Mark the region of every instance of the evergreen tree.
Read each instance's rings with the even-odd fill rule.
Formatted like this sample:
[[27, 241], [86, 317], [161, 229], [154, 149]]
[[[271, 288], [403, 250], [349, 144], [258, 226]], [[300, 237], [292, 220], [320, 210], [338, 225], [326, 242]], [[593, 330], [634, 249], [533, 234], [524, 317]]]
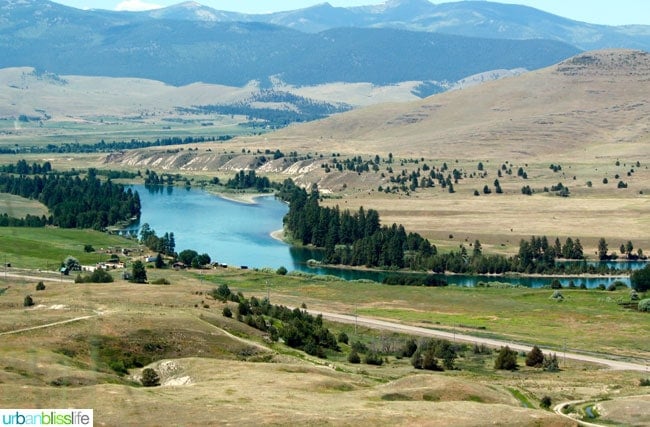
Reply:
[[501, 348], [499, 352], [495, 361], [494, 368], [501, 370], [515, 370], [518, 368], [517, 359], [517, 352], [509, 348], [509, 345]]
[[142, 372], [142, 376], [141, 381], [142, 385], [146, 387], [154, 387], [160, 385], [160, 377], [154, 369], [150, 368], [145, 368]]
[[131, 281], [135, 283], [147, 283], [147, 275], [145, 265], [140, 260], [136, 260], [133, 264], [132, 269], [132, 276]]
[[544, 360], [544, 356], [542, 350], [538, 346], [534, 346], [527, 354], [525, 362], [526, 366], [533, 367], [542, 367], [542, 365]]

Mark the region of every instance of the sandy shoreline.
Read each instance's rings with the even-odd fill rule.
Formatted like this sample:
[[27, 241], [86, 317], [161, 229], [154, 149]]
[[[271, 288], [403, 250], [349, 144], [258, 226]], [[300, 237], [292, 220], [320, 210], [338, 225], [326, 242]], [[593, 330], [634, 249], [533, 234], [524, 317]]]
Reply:
[[238, 203], [249, 204], [255, 204], [257, 203], [256, 199], [262, 197], [268, 196], [272, 196], [274, 193], [230, 193], [214, 192], [210, 192], [216, 196], [226, 200]]
[[284, 240], [284, 231], [283, 229], [279, 229], [271, 232], [270, 235], [273, 239], [275, 239], [284, 243], [286, 243]]

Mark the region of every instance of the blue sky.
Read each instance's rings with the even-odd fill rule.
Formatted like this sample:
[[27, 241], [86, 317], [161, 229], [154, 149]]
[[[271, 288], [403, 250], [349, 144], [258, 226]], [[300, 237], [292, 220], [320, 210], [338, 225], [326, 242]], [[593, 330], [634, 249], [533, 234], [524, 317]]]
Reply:
[[[522, 4], [572, 19], [591, 23], [613, 25], [640, 24], [650, 25], [650, 1], [644, 0], [505, 0], [500, 3]], [[326, 1], [323, 0], [202, 0], [198, 3], [220, 10], [233, 11], [248, 13], [263, 13], [295, 9], [307, 7]], [[79, 8], [97, 8], [113, 10], [145, 10], [180, 3], [184, 0], [56, 0], [57, 3]], [[355, 6], [384, 3], [383, 0], [328, 0], [334, 6]], [[438, 4], [446, 1], [432, 1]]]

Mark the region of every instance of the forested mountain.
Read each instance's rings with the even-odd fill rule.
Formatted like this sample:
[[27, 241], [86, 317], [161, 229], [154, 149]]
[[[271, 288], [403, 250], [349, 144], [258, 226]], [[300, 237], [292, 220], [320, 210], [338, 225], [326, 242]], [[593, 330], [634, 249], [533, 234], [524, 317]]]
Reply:
[[405, 81], [452, 81], [487, 70], [520, 68], [535, 69], [550, 65], [577, 53], [578, 49], [562, 42], [545, 40], [514, 40], [475, 38], [383, 28], [338, 28], [310, 34], [268, 23], [199, 21], [162, 15], [165, 19], [154, 19], [147, 13], [122, 13], [97, 10], [84, 11], [59, 5], [50, 1], [12, 0], [0, 5], [0, 67], [31, 66], [57, 74], [150, 78], [176, 85], [183, 85], [198, 81], [240, 86], [252, 80], [267, 81], [273, 75], [293, 85], [312, 85], [337, 81], [387, 84]]

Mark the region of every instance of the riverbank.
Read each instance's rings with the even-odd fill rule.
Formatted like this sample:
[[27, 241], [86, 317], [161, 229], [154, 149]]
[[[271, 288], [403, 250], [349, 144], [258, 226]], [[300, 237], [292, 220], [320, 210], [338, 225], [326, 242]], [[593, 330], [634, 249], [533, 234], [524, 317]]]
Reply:
[[256, 199], [261, 197], [273, 195], [269, 193], [230, 193], [210, 191], [210, 193], [225, 200], [231, 201], [233, 202], [246, 204], [253, 205], [257, 204]]

